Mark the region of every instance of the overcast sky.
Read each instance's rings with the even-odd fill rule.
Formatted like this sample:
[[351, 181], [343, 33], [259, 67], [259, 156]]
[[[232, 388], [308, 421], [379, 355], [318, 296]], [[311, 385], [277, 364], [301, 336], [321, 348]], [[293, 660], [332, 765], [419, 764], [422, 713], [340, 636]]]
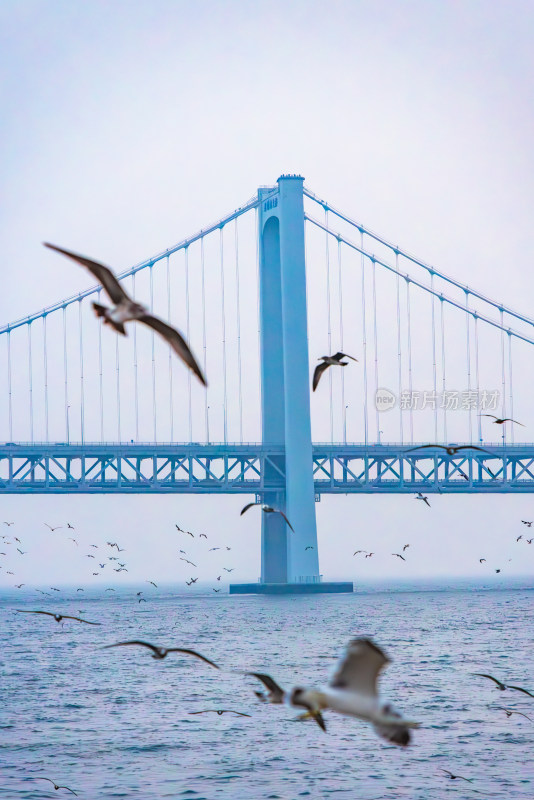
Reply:
[[[342, 2], [202, 2], [92, 2], [7, 0], [0, 5], [0, 38], [2, 126], [0, 239], [3, 259], [0, 322], [9, 322], [89, 286], [91, 279], [67, 262], [42, 250], [43, 239], [95, 256], [119, 271], [157, 253], [232, 210], [283, 173], [301, 173], [312, 190], [383, 236], [493, 298], [531, 315], [534, 199], [533, 162], [534, 2]], [[184, 581], [188, 567], [175, 560], [179, 546], [192, 555], [202, 579], [213, 580], [224, 566], [235, 569], [231, 578], [255, 580], [259, 574], [259, 515], [238, 518], [243, 497], [169, 497], [3, 497], [0, 519], [16, 523], [7, 533], [20, 536], [26, 555], [9, 555], [13, 577], [0, 572], [0, 585], [92, 581], [88, 544], [116, 540], [127, 550], [128, 580]], [[407, 496], [324, 497], [317, 507], [321, 571], [326, 579], [481, 574], [532, 574], [534, 547], [516, 539], [534, 513], [534, 501], [528, 496], [445, 496], [433, 497], [431, 509]], [[198, 540], [178, 545], [174, 522], [233, 548], [206, 556]], [[78, 529], [79, 548], [61, 531], [51, 535], [42, 522], [66, 526], [67, 520]], [[362, 564], [351, 556], [360, 547], [377, 553]], [[406, 564], [390, 555], [410, 542]]]

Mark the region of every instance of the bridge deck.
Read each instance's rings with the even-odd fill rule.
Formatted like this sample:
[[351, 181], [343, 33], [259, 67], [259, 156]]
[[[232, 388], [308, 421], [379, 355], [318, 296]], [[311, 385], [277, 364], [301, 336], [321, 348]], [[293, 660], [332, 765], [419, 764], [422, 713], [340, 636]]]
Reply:
[[[227, 493], [248, 494], [280, 489], [284, 487], [284, 452], [282, 446], [266, 446], [259, 443], [242, 444], [40, 443], [0, 443], [0, 493]], [[534, 444], [503, 445], [493, 444], [484, 445], [485, 451], [465, 451], [450, 457], [443, 449], [413, 451], [414, 445], [388, 444], [313, 444], [315, 493], [411, 493], [420, 491], [458, 493], [515, 493], [534, 492]]]

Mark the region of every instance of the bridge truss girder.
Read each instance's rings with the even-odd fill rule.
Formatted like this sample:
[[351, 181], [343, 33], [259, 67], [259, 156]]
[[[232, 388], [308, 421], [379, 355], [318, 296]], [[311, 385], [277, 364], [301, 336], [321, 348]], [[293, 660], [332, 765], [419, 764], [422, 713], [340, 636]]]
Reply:
[[[71, 444], [0, 444], [0, 494], [25, 493], [114, 494], [190, 493], [259, 494], [283, 490], [285, 483], [284, 452], [282, 447], [257, 444], [218, 445]], [[370, 445], [316, 444], [312, 447], [315, 495], [342, 493], [412, 493], [421, 491], [429, 493], [534, 493], [534, 445], [490, 445], [485, 453], [465, 451], [452, 457], [441, 451], [409, 452], [411, 448], [401, 445]]]

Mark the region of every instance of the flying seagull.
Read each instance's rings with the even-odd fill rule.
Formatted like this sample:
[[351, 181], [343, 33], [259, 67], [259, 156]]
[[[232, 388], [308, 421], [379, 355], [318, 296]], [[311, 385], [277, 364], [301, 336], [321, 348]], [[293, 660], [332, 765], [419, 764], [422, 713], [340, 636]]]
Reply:
[[197, 568], [197, 565], [187, 559], [180, 557], [179, 561], [180, 560], [181, 560]]
[[146, 308], [129, 297], [120, 283], [110, 269], [102, 264], [70, 251], [58, 247], [48, 243], [43, 243], [47, 247], [72, 259], [88, 269], [91, 273], [102, 285], [114, 305], [109, 308], [93, 302], [93, 308], [98, 317], [103, 317], [105, 324], [109, 324], [118, 333], [126, 335], [124, 324], [129, 321], [140, 321], [162, 336], [181, 359], [197, 376], [203, 385], [207, 385], [205, 378], [188, 345], [180, 333], [176, 329], [149, 313]]
[[46, 527], [48, 527], [52, 532], [58, 529], [61, 529], [61, 526], [57, 526], [53, 527], [49, 525], [46, 523], [44, 523]]
[[361, 553], [365, 553], [368, 551], [362, 550], [358, 550], [354, 552], [353, 555], [354, 556]]
[[242, 515], [248, 510], [254, 506], [259, 505], [264, 513], [279, 513], [293, 532], [294, 530], [286, 515], [280, 510], [270, 506], [266, 505], [262, 505], [261, 503], [252, 502], [248, 504], [241, 510], [240, 515]]
[[499, 418], [494, 415], [490, 414], [481, 414], [480, 416], [488, 417], [493, 419], [495, 425], [496, 424], [501, 425], [508, 421], [513, 423], [518, 424], [523, 427], [525, 427], [525, 425], [511, 418]]
[[486, 559], [484, 558], [480, 558], [479, 560], [479, 564], [480, 563], [486, 562]]
[[534, 697], [534, 695], [527, 690], [521, 687], [509, 685], [503, 683], [494, 677], [488, 674], [477, 673], [473, 673], [474, 675], [487, 678], [491, 680], [496, 684], [497, 688], [501, 691], [508, 689], [516, 690], [521, 692], [531, 697]]
[[406, 559], [402, 555], [397, 553], [393, 553], [392, 555], [398, 557], [404, 561], [406, 561]]
[[107, 649], [120, 646], [138, 645], [143, 646], [151, 650], [153, 653], [152, 657], [156, 659], [162, 659], [166, 657], [168, 653], [175, 652], [191, 655], [203, 661], [216, 669], [220, 669], [220, 667], [212, 661], [194, 650], [182, 648], [167, 648], [156, 646], [146, 642], [137, 640], [118, 643], [102, 647], [101, 649]]
[[101, 625], [101, 623], [95, 622], [91, 622], [81, 618], [73, 616], [68, 615], [56, 614], [51, 612], [38, 610], [22, 610], [16, 609], [17, 612], [22, 613], [26, 613], [41, 614], [50, 616], [54, 618], [58, 623], [65, 619], [70, 619], [92, 625]]
[[69, 529], [73, 529], [74, 531], [75, 527], [76, 526], [73, 526], [69, 523], [67, 523], [67, 528]]
[[157, 588], [157, 584], [156, 584], [152, 581], [145, 581], [147, 582]]
[[410, 544], [407, 544], [403, 546], [403, 552], [408, 548], [410, 547]]
[[203, 538], [207, 539], [208, 538], [206, 534], [202, 533], [199, 536], [199, 538]]
[[430, 507], [430, 504], [428, 500], [428, 497], [423, 495], [421, 492], [419, 492], [414, 499], [420, 500], [424, 501], [427, 506]]
[[447, 777], [452, 780], [459, 779], [469, 782], [473, 783], [473, 779], [470, 779], [454, 774], [446, 769], [440, 768], [442, 772], [446, 773], [446, 777]]
[[[217, 547], [210, 548], [209, 552], [219, 550], [222, 548], [218, 547]], [[181, 550], [180, 552], [182, 552]]]
[[209, 709], [207, 710], [197, 711], [193, 712], [189, 712], [190, 715], [198, 715], [208, 713], [215, 713], [220, 716], [226, 713], [231, 713], [239, 716], [250, 717], [252, 716], [246, 713], [233, 710], [217, 709]]
[[516, 542], [519, 542], [523, 537], [524, 536], [520, 535], [516, 538]]
[[317, 690], [295, 687], [287, 694], [268, 676], [257, 673], [249, 673], [263, 682], [269, 692], [266, 701], [279, 703], [287, 699], [290, 705], [307, 709], [306, 717], [312, 717], [325, 729], [321, 714], [323, 710], [329, 709], [345, 715], [354, 716], [372, 723], [377, 734], [393, 743], [405, 746], [410, 742], [410, 728], [417, 728], [420, 724], [406, 720], [388, 703], [380, 700], [377, 689], [377, 683], [380, 672], [390, 661], [384, 652], [369, 639], [359, 638], [350, 642], [328, 685]]
[[317, 365], [314, 371], [312, 387], [314, 392], [315, 391], [322, 375], [329, 367], [335, 365], [343, 367], [348, 365], [348, 362], [343, 362], [342, 358], [348, 358], [357, 362], [358, 359], [339, 351], [331, 356], [321, 356], [318, 360], [324, 362], [318, 365]]
[[4, 521], [4, 523], [2, 523], [9, 527], [13, 525], [14, 523], [15, 522], [10, 522]]
[[35, 780], [44, 780], [50, 782], [54, 787], [55, 791], [62, 789], [68, 790], [68, 791], [76, 796], [78, 796], [76, 792], [70, 788], [66, 786], [63, 786], [55, 784], [55, 782], [50, 779], [43, 777], [36, 777]]
[[514, 714], [516, 714], [525, 717], [527, 720], [532, 721], [532, 719], [524, 713], [505, 708], [506, 707], [497, 707], [498, 709], [503, 711], [506, 713], [507, 717], [509, 717]]
[[448, 455], [454, 455], [463, 450], [474, 450], [488, 453], [490, 452], [478, 446], [470, 445], [450, 445], [430, 444], [426, 444], [411, 448], [405, 451], [407, 453], [416, 451], [422, 449], [430, 448], [437, 449], [442, 449], [446, 451]]
[[521, 520], [521, 522], [530, 528], [532, 526], [533, 522], [534, 521], [529, 521]]

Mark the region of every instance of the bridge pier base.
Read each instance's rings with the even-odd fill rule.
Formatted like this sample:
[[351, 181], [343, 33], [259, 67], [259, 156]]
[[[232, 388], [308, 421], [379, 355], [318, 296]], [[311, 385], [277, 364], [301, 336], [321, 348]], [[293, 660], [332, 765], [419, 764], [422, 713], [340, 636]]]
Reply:
[[258, 582], [247, 584], [230, 584], [229, 591], [230, 594], [254, 594], [271, 595], [335, 593], [354, 593], [353, 582], [327, 582], [305, 583], [268, 583]]

